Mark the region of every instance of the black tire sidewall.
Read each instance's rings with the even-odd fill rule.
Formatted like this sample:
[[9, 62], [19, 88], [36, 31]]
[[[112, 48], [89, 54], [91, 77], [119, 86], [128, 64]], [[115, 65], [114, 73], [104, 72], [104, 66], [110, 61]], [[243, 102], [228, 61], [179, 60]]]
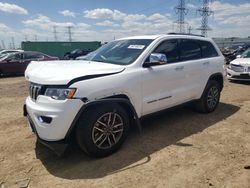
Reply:
[[[127, 136], [129, 128], [129, 120], [128, 116], [126, 112], [120, 105], [115, 103], [110, 103], [112, 104], [104, 104], [99, 106], [99, 105], [94, 107], [82, 114], [76, 128], [76, 139], [81, 149], [91, 156], [96, 157], [102, 157], [107, 156], [117, 151], [125, 140]], [[94, 125], [98, 118], [99, 118], [104, 114], [110, 112], [114, 112], [114, 111], [120, 115], [123, 121], [124, 125], [124, 130], [122, 135], [120, 139], [112, 148], [106, 149], [101, 149], [97, 147], [94, 143], [92, 139], [92, 132]]]

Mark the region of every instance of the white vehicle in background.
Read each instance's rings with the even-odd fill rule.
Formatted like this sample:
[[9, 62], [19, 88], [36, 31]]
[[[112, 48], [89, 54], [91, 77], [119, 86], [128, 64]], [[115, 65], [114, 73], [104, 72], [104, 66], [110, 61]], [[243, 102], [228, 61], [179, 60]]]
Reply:
[[250, 48], [248, 49], [240, 55], [241, 56], [235, 59], [236, 60], [231, 61], [227, 69], [227, 78], [230, 80], [250, 81]]
[[24, 107], [24, 113], [32, 130], [36, 133], [38, 140], [60, 154], [64, 151], [73, 136], [81, 149], [91, 156], [100, 157], [106, 156], [118, 150], [127, 137], [129, 128], [134, 126], [141, 130], [140, 119], [144, 116], [181, 104], [192, 101], [199, 112], [206, 113], [213, 112], [219, 103], [220, 96], [223, 86], [224, 58], [219, 49], [211, 39], [197, 36], [173, 34], [162, 35], [130, 37], [112, 41], [84, 57], [85, 60], [71, 61], [33, 62], [27, 68], [25, 76], [29, 83], [30, 96], [27, 97]]

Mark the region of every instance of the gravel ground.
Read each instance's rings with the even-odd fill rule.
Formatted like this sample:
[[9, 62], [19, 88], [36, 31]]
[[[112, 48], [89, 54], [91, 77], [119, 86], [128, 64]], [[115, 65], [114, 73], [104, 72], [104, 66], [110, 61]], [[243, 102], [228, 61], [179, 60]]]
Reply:
[[118, 152], [108, 157], [100, 159], [90, 158], [76, 148], [70, 150], [64, 158], [60, 158], [43, 146], [36, 142], [36, 138], [29, 130], [25, 119], [22, 115], [22, 106], [25, 98], [28, 94], [27, 85], [23, 77], [0, 78], [0, 187], [116, 187], [172, 187], [197, 187], [250, 188], [250, 169], [246, 169], [250, 166], [250, 84], [242, 83], [226, 82], [218, 109], [214, 112], [206, 115], [197, 113], [186, 107], [181, 107], [167, 111], [146, 119], [142, 122], [143, 130], [141, 134], [132, 132], [123, 146]]

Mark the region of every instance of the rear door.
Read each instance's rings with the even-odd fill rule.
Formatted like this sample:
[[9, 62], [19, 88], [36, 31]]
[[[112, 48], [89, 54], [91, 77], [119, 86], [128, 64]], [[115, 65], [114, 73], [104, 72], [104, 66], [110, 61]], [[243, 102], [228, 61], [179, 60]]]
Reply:
[[199, 40], [189, 39], [181, 39], [180, 42], [180, 65], [181, 63], [184, 68], [183, 69], [183, 88], [180, 94], [183, 101], [188, 101], [190, 100], [199, 98], [200, 92], [204, 85], [204, 78], [206, 77], [207, 71], [206, 69], [208, 62], [202, 58], [202, 51], [201, 46], [199, 42]]
[[203, 69], [205, 70], [203, 76], [204, 81], [207, 82], [208, 79], [211, 74], [218, 72], [218, 70], [221, 70], [222, 65], [224, 62], [224, 61], [223, 57], [220, 57], [220, 56], [212, 43], [208, 41], [200, 41], [200, 43], [202, 50], [202, 55], [203, 59], [202, 64]]
[[187, 39], [180, 39], [180, 62], [182, 62], [185, 67], [185, 71], [183, 72], [185, 76], [186, 86], [185, 91], [187, 97], [183, 96], [184, 100], [189, 100], [196, 99], [200, 98], [202, 94], [210, 75], [211, 75], [220, 69], [221, 63], [217, 63], [222, 60], [217, 51], [211, 42], [205, 40]]

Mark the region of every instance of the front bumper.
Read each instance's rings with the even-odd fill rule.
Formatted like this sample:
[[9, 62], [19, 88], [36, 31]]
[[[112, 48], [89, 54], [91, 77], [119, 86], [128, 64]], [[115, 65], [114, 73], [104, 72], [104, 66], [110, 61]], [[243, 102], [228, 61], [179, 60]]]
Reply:
[[25, 104], [23, 109], [24, 111], [24, 116], [28, 117], [27, 118], [28, 123], [33, 133], [35, 133], [37, 137], [37, 141], [42, 144], [44, 145], [53, 151], [59, 156], [62, 156], [65, 152], [65, 151], [67, 148], [69, 144], [68, 141], [64, 140], [56, 141], [46, 141], [40, 138], [38, 134], [37, 133], [35, 126], [28, 113], [27, 114], [26, 106]]
[[[30, 122], [32, 122], [33, 128], [39, 139], [46, 141], [59, 141], [64, 139], [68, 132], [74, 119], [78, 112], [82, 108], [83, 102], [79, 99], [70, 99], [61, 101], [52, 99], [52, 98], [40, 95], [35, 102], [31, 97], [27, 97], [25, 104], [25, 112]], [[46, 120], [49, 119], [49, 121]]]
[[250, 81], [250, 72], [236, 72], [231, 69], [227, 68], [227, 78], [230, 80], [237, 80], [246, 81]]

